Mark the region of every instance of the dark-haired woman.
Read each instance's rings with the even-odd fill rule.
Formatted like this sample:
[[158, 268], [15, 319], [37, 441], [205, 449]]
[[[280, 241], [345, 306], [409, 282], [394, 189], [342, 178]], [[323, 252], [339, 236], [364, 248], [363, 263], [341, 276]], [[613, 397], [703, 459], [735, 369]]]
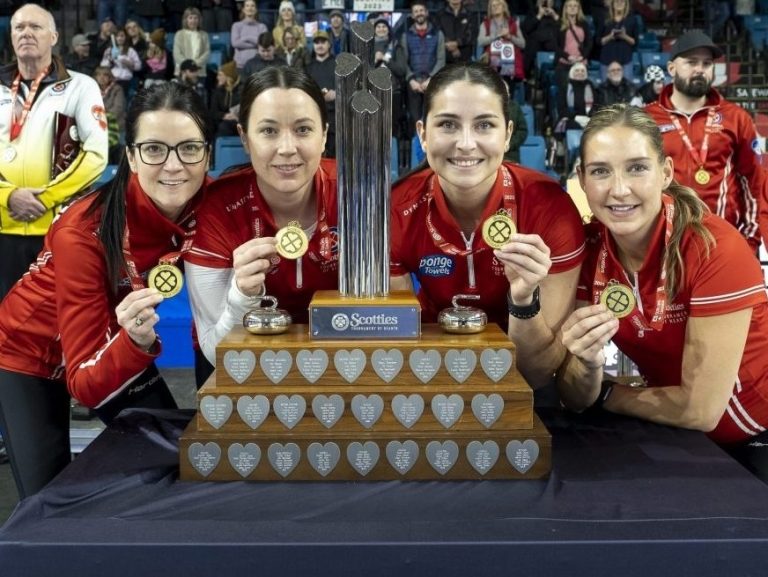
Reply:
[[194, 92], [175, 84], [165, 84], [138, 93], [133, 99], [126, 121], [126, 149], [113, 182], [69, 206], [51, 226], [38, 259], [2, 302], [0, 309], [0, 424], [20, 497], [36, 493], [70, 461], [69, 428], [70, 395], [108, 420], [124, 406], [173, 406], [173, 400], [152, 363], [162, 351], [154, 329], [159, 319], [156, 309], [164, 298], [154, 289], [146, 288], [147, 274], [159, 264], [175, 263], [187, 249], [195, 230], [194, 212], [204, 188], [211, 135], [205, 107]]
[[[317, 84], [304, 71], [284, 66], [268, 68], [248, 78], [243, 88], [240, 104], [238, 130], [252, 165], [219, 178], [212, 186], [209, 200], [199, 214], [199, 231], [187, 261], [189, 292], [200, 346], [209, 363], [215, 363], [215, 347], [234, 326], [241, 324], [244, 315], [264, 293], [275, 296], [297, 323], [307, 323], [309, 301], [316, 290], [335, 289], [338, 284], [338, 256], [336, 252], [336, 229], [337, 221], [335, 160], [320, 159], [325, 146], [328, 119], [323, 95]], [[275, 236], [276, 232], [290, 223], [298, 223], [310, 241], [305, 255], [293, 260], [277, 255]]]
[[[693, 190], [675, 183], [672, 159], [665, 155], [661, 134], [654, 121], [640, 109], [616, 104], [594, 113], [582, 137], [579, 177], [595, 219], [588, 232], [588, 251], [578, 288], [578, 307], [562, 327], [563, 342], [570, 353], [559, 374], [559, 388], [564, 405], [579, 411], [596, 403], [605, 409], [667, 425], [704, 431], [763, 479], [768, 482], [768, 433], [768, 359], [764, 353], [768, 344], [768, 307], [761, 269], [748, 245], [735, 228], [709, 212]], [[642, 386], [625, 386], [603, 382], [603, 346], [611, 339], [638, 367], [643, 378]]]
[[[578, 213], [570, 198], [556, 182], [538, 172], [502, 161], [514, 128], [508, 117], [506, 86], [498, 74], [485, 65], [475, 63], [446, 66], [432, 78], [425, 95], [425, 119], [416, 126], [429, 165], [398, 181], [392, 191], [392, 290], [411, 288], [410, 273], [419, 277], [423, 321], [434, 322], [440, 310], [449, 306], [455, 294], [476, 294], [489, 319], [508, 330], [517, 347], [517, 368], [534, 388], [549, 383], [565, 352], [554, 335], [573, 308], [577, 280], [584, 250], [583, 231]], [[513, 227], [517, 230], [502, 247], [494, 249], [484, 240], [483, 225], [495, 220], [500, 230]], [[506, 220], [497, 221], [501, 212]]]

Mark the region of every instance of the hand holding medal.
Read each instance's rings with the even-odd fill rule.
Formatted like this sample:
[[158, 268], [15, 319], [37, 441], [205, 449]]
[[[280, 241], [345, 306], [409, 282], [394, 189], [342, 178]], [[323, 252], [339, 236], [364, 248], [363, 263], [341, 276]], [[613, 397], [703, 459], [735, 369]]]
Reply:
[[533, 235], [514, 233], [501, 248], [494, 250], [494, 255], [504, 266], [505, 273], [510, 285], [510, 292], [514, 305], [525, 305], [529, 303], [535, 290], [547, 276], [551, 267], [550, 250], [539, 235]]
[[159, 322], [159, 316], [154, 309], [164, 300], [163, 296], [157, 291], [151, 288], [144, 288], [131, 291], [115, 309], [116, 318], [119, 325], [140, 348], [147, 350], [152, 346], [156, 339], [155, 325]]
[[294, 221], [277, 231], [275, 236], [277, 253], [284, 258], [294, 260], [298, 259], [306, 253], [309, 246], [309, 240], [306, 234], [298, 222]]
[[619, 322], [611, 311], [606, 311], [604, 306], [599, 304], [578, 308], [569, 316], [563, 324], [561, 330], [563, 344], [570, 353], [579, 359], [584, 366], [589, 369], [602, 369], [605, 364], [604, 346], [611, 340], [618, 330]]
[[600, 295], [600, 303], [604, 305], [617, 319], [621, 319], [631, 314], [636, 305], [636, 300], [631, 288], [614, 281], [608, 284], [608, 286], [604, 289]]
[[234, 249], [232, 258], [235, 282], [239, 291], [244, 295], [251, 297], [263, 295], [267, 273], [273, 265], [277, 258], [276, 245], [276, 239], [272, 237], [260, 237], [251, 239]]

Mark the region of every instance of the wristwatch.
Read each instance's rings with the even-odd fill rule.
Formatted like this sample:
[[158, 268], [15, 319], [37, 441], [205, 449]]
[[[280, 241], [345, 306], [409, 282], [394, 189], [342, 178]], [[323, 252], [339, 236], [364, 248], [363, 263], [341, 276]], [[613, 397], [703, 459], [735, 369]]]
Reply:
[[532, 296], [532, 300], [530, 304], [522, 306], [515, 305], [512, 301], [509, 291], [507, 291], [507, 302], [509, 314], [515, 318], [523, 320], [535, 317], [540, 311], [540, 288], [538, 285], [534, 291]]

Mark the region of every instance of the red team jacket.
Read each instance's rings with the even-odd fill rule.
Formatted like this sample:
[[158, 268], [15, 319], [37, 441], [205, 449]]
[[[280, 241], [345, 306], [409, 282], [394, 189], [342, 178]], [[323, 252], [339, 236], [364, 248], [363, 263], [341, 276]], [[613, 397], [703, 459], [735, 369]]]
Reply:
[[[708, 435], [718, 443], [738, 442], [764, 431], [768, 424], [768, 301], [765, 291], [761, 269], [749, 246], [732, 227], [715, 215], [706, 215], [704, 225], [714, 236], [716, 243], [707, 259], [701, 238], [687, 230], [680, 245], [685, 268], [675, 300], [666, 303], [662, 330], [640, 330], [626, 317], [620, 321], [620, 328], [613, 341], [637, 366], [649, 386], [680, 386], [682, 377], [682, 359], [688, 318], [720, 315], [751, 308], [752, 316], [746, 344], [734, 389], [727, 408], [717, 427]], [[648, 320], [655, 309], [656, 291], [661, 273], [661, 262], [658, 256], [663, 250], [666, 217], [661, 214], [643, 266], [636, 275], [635, 294]], [[587, 255], [583, 265], [576, 299], [594, 303], [593, 284], [604, 235], [608, 234], [601, 223], [593, 223], [587, 229]], [[607, 279], [617, 281], [628, 286], [632, 284], [618, 258], [613, 242], [608, 240]]]
[[[739, 106], [726, 100], [714, 88], [710, 91], [705, 106], [690, 116], [675, 111], [671, 99], [673, 85], [668, 85], [663, 90], [658, 101], [649, 105], [644, 109], [656, 122], [662, 133], [666, 154], [674, 158], [675, 180], [679, 183], [693, 188], [713, 212], [735, 226], [755, 250], [760, 243], [761, 236], [758, 224], [758, 207], [766, 203], [765, 190], [766, 183], [760, 161], [760, 151], [755, 125], [748, 113]], [[694, 176], [699, 167], [685, 145], [671, 118], [678, 118], [684, 131], [688, 134], [694, 149], [700, 152], [705, 136], [705, 129], [710, 108], [715, 111], [708, 144], [708, 152], [704, 168], [710, 174], [710, 180], [705, 186], [697, 183]]]
[[[0, 367], [10, 371], [51, 379], [66, 379], [70, 394], [86, 406], [95, 407], [108, 400], [148, 367], [160, 352], [149, 354], [140, 349], [116, 322], [115, 308], [132, 289], [125, 270], [116, 296], [109, 285], [103, 247], [97, 235], [100, 213], [86, 214], [97, 195], [92, 194], [70, 205], [54, 222], [44, 240], [44, 246], [36, 261], [4, 299], [0, 311]], [[134, 175], [126, 192], [130, 250], [139, 273], [145, 280], [149, 271], [164, 256], [179, 249], [186, 230], [195, 223], [191, 205], [177, 224], [165, 218], [140, 188]], [[202, 195], [198, 194], [190, 204], [196, 204]]]
[[[458, 294], [478, 294], [481, 299], [471, 303], [487, 312], [489, 322], [496, 322], [506, 331], [508, 320], [506, 301], [509, 284], [502, 264], [493, 256], [493, 251], [483, 240], [480, 230], [475, 232], [471, 245], [467, 245], [462, 237], [460, 228], [450, 213], [436, 177], [434, 199], [431, 210], [431, 219], [438, 232], [456, 247], [472, 250], [467, 256], [446, 254], [431, 237], [426, 221], [429, 211], [427, 200], [433, 171], [426, 168], [393, 187], [391, 218], [391, 274], [395, 277], [414, 272], [421, 286], [419, 294], [423, 322], [435, 322], [439, 311], [450, 306], [452, 297]], [[539, 234], [551, 251], [552, 266], [549, 273], [558, 273], [578, 267], [583, 259], [584, 235], [580, 217], [571, 199], [559, 184], [536, 171], [509, 163], [503, 164], [511, 175], [515, 197], [518, 231], [525, 234]], [[502, 168], [490, 195], [482, 220], [497, 212], [502, 206]]]

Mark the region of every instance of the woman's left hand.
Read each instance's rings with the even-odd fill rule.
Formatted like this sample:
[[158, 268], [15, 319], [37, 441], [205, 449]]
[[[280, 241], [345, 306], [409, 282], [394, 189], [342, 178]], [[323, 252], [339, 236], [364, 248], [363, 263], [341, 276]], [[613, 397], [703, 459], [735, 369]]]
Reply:
[[523, 304], [530, 303], [535, 289], [547, 275], [551, 266], [550, 250], [538, 234], [516, 234], [500, 249], [494, 250], [494, 255], [504, 266], [505, 273], [510, 285], [510, 292], [513, 302], [517, 304]]
[[155, 309], [163, 300], [163, 296], [154, 289], [146, 288], [130, 292], [115, 309], [118, 324], [124, 329], [137, 346], [148, 352], [157, 338], [154, 326], [160, 321]]

